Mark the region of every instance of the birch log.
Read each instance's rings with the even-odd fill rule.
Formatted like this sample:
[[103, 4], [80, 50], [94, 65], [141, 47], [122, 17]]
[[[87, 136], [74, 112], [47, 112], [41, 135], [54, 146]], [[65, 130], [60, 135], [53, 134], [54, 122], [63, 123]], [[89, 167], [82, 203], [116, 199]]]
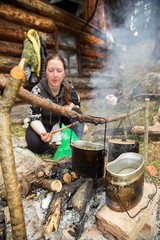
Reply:
[[[47, 99], [42, 98], [34, 94], [33, 94], [22, 87], [21, 87], [18, 92], [17, 97], [24, 101], [25, 102], [33, 105], [38, 106], [51, 111], [55, 112], [60, 115], [77, 120], [78, 120], [81, 122], [87, 122], [92, 123], [96, 125], [100, 124], [104, 124], [107, 122], [113, 122], [118, 120], [123, 119], [135, 114], [140, 111], [145, 109], [146, 107], [147, 106], [143, 106], [136, 109], [132, 111], [115, 116], [111, 117], [101, 118], [103, 117], [95, 117], [87, 115], [82, 115], [74, 111], [67, 110], [67, 109], [63, 107], [58, 105]], [[1, 89], [5, 88], [6, 84], [6, 81], [1, 79], [0, 80], [0, 89]]]
[[26, 233], [22, 203], [21, 199], [21, 195], [19, 187], [14, 158], [12, 142], [10, 116], [10, 112], [13, 105], [15, 101], [17, 93], [21, 84], [21, 80], [22, 80], [24, 76], [24, 72], [22, 68], [25, 65], [23, 59], [23, 66], [19, 67], [15, 67], [15, 68], [11, 70], [9, 79], [5, 88], [3, 94], [1, 98], [0, 111], [0, 154], [1, 164], [4, 182], [7, 201], [9, 209], [10, 216], [12, 229], [12, 236], [13, 240], [21, 240], [26, 239]]

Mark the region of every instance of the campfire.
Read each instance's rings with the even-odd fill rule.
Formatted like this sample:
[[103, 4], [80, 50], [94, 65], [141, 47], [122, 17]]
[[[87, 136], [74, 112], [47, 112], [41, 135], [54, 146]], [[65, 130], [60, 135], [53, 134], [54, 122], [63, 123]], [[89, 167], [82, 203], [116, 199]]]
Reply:
[[[21, 190], [23, 194], [27, 199], [32, 198], [33, 201], [35, 201], [42, 227], [43, 231], [47, 236], [51, 236], [65, 230], [68, 234], [76, 239], [79, 239], [83, 231], [85, 225], [89, 222], [93, 224], [95, 223], [95, 215], [98, 209], [105, 204], [105, 182], [104, 178], [92, 179], [94, 178], [84, 178], [75, 173], [72, 168], [72, 157], [65, 157], [57, 161], [47, 160], [50, 162], [45, 162], [40, 168], [32, 172], [23, 175], [21, 185]], [[36, 199], [38, 198], [37, 194], [41, 196], [38, 202]], [[70, 223], [68, 225], [65, 223]]]
[[[112, 234], [118, 238], [116, 239], [129, 239], [131, 232], [137, 236], [139, 229], [139, 225], [143, 226], [148, 219], [149, 216], [154, 219], [156, 212], [156, 206], [159, 198], [159, 194], [156, 195], [148, 208], [140, 213], [135, 219], [129, 218], [126, 212], [118, 213], [108, 206], [107, 202], [106, 187], [106, 177], [94, 178], [83, 177], [73, 172], [72, 157], [64, 157], [61, 159], [56, 161], [49, 159], [43, 159], [43, 164], [34, 170], [31, 170], [22, 175], [22, 179], [20, 182], [27, 235], [27, 239], [45, 239], [63, 240], [88, 239], [105, 239], [103, 236], [106, 234], [106, 239], [108, 239], [108, 234]], [[147, 195], [155, 195], [155, 187], [151, 184], [144, 183], [144, 192], [142, 197], [142, 201], [129, 211], [132, 216], [141, 209], [146, 206], [149, 200]], [[6, 229], [7, 235], [7, 239], [9, 239], [11, 231], [8, 208], [6, 207], [4, 212], [7, 225]], [[124, 228], [125, 224], [129, 224], [130, 228]], [[122, 220], [117, 222], [117, 217]], [[107, 169], [109, 163], [104, 167]], [[126, 238], [119, 238], [126, 235]], [[150, 234], [149, 229], [146, 234]], [[144, 235], [146, 230], [144, 226]], [[92, 238], [90, 234], [94, 235]], [[120, 233], [118, 229], [121, 229]], [[89, 236], [91, 238], [85, 238]]]

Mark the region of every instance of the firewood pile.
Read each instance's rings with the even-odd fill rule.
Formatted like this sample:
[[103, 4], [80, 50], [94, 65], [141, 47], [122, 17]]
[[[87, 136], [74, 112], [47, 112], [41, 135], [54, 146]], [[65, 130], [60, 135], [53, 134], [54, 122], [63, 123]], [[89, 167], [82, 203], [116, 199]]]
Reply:
[[[65, 225], [65, 231], [68, 231], [68, 234], [76, 239], [79, 239], [84, 230], [84, 226], [90, 215], [93, 220], [94, 217], [93, 223], [95, 220], [95, 213], [102, 205], [100, 207], [100, 201], [99, 196], [102, 200], [102, 195], [104, 195], [105, 185], [105, 181], [103, 178], [95, 179], [87, 178], [83, 178], [75, 173], [72, 169], [72, 161], [71, 157], [65, 157], [57, 161], [47, 160], [41, 167], [36, 170], [23, 174], [21, 182], [21, 191], [23, 195], [26, 199], [32, 199], [36, 195], [36, 191], [41, 189], [51, 194], [51, 198], [49, 202], [43, 218], [42, 225], [43, 232], [48, 236], [52, 235], [52, 234], [62, 230], [61, 223], [66, 216], [66, 212], [68, 216], [67, 222], [71, 223], [67, 228], [67, 230]], [[64, 226], [64, 221], [62, 225]], [[66, 225], [66, 219], [65, 222]]]

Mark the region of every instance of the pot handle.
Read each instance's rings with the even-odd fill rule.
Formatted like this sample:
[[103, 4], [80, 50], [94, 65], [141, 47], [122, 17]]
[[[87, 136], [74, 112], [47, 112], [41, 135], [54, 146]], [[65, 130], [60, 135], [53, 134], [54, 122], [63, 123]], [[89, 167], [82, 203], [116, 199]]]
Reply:
[[[106, 139], [107, 123], [107, 121], [104, 117], [105, 122], [105, 126], [104, 137], [104, 154], [103, 152], [105, 158], [107, 155], [107, 150], [105, 149]], [[71, 128], [70, 141], [70, 145], [71, 143], [72, 135], [73, 121], [72, 124]]]
[[150, 202], [155, 196], [157, 193], [157, 186], [153, 178], [147, 170], [144, 171], [151, 177], [151, 178], [154, 184], [155, 188], [155, 192], [150, 198], [146, 206], [140, 209], [135, 215], [131, 216], [126, 208], [123, 203], [120, 197], [113, 187], [110, 186], [108, 189], [108, 190], [113, 192], [118, 198], [126, 212], [130, 218], [134, 218], [143, 210], [147, 208]]
[[108, 156], [107, 155], [107, 150], [105, 148], [106, 141], [106, 137], [107, 125], [107, 120], [105, 118], [105, 125], [104, 138], [104, 157]]

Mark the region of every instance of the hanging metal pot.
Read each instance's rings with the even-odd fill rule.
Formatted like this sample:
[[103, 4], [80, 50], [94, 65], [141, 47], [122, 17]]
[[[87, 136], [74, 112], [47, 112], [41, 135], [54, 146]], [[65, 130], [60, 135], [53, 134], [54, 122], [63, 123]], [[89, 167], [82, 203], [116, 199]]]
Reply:
[[120, 155], [117, 159], [113, 161], [108, 163], [106, 167], [106, 203], [108, 207], [115, 211], [119, 211], [122, 212], [126, 210], [124, 209], [128, 210], [134, 207], [141, 199], [143, 194], [144, 178], [145, 162], [144, 158], [140, 154], [132, 152], [128, 152], [130, 153], [124, 153]]
[[140, 153], [139, 152], [139, 142], [137, 141], [124, 138], [125, 139], [112, 139], [108, 140], [108, 162], [110, 162], [114, 160], [123, 153], [130, 152]]
[[75, 172], [79, 175], [85, 178], [94, 178], [92, 179], [102, 178], [104, 175], [104, 171], [106, 151], [104, 149], [104, 145], [99, 143], [92, 143], [85, 141], [79, 140], [81, 141], [77, 141], [73, 142], [70, 144], [72, 149], [72, 167]]

